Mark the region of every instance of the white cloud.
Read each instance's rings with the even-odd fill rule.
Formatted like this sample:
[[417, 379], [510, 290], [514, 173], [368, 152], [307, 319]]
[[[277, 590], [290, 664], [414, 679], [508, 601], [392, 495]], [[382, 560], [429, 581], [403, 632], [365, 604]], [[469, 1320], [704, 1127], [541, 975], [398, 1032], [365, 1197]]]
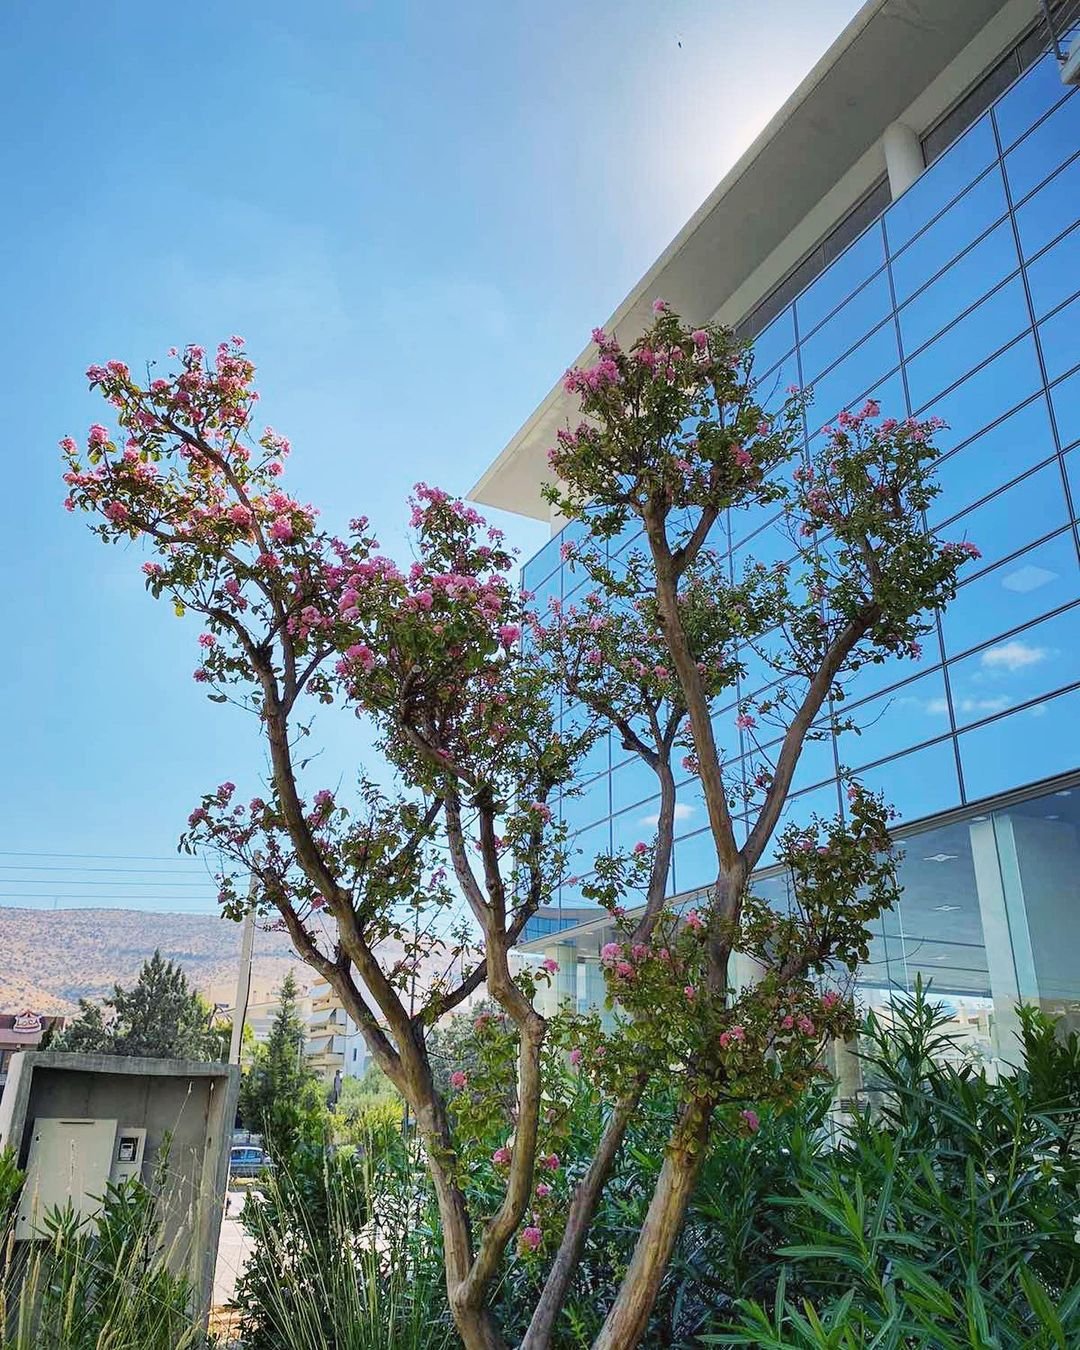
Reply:
[[947, 713], [948, 709], [948, 704], [946, 698], [942, 697], [938, 697], [927, 701], [925, 704], [925, 710], [928, 714], [937, 715]]
[[[674, 819], [676, 823], [692, 817], [695, 813], [696, 807], [685, 803], [676, 803], [674, 810]], [[659, 813], [654, 813], [648, 816], [640, 817], [639, 824], [655, 827], [659, 822]]]
[[1037, 664], [1045, 659], [1050, 653], [1047, 648], [1031, 646], [1021, 641], [1015, 640], [983, 652], [980, 664], [992, 670], [1016, 671]]
[[1003, 710], [1010, 705], [1011, 701], [1006, 695], [992, 698], [960, 698], [956, 704], [957, 711], [963, 713], [997, 712]]

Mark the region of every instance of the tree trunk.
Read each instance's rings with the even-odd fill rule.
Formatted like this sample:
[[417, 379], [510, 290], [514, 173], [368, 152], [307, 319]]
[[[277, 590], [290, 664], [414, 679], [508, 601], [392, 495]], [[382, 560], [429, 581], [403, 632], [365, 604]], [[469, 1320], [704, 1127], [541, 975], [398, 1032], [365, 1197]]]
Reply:
[[712, 1111], [711, 1104], [694, 1103], [684, 1109], [675, 1138], [669, 1148], [629, 1266], [603, 1327], [593, 1344], [592, 1350], [634, 1350], [640, 1343], [645, 1331], [676, 1242], [682, 1230], [686, 1214], [705, 1155]]

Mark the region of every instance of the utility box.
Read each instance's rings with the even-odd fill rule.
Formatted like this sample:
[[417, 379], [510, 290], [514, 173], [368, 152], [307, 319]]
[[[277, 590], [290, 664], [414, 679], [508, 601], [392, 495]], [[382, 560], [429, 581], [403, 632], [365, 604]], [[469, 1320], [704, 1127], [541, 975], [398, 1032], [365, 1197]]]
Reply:
[[46, 1212], [69, 1205], [88, 1223], [97, 1212], [108, 1187], [133, 1178], [149, 1183], [157, 1179], [169, 1268], [186, 1273], [197, 1293], [199, 1316], [209, 1311], [239, 1082], [239, 1067], [224, 1064], [37, 1051], [13, 1055], [0, 1104], [0, 1149], [10, 1145], [27, 1175], [16, 1214], [15, 1237], [22, 1242], [44, 1237], [42, 1222]]

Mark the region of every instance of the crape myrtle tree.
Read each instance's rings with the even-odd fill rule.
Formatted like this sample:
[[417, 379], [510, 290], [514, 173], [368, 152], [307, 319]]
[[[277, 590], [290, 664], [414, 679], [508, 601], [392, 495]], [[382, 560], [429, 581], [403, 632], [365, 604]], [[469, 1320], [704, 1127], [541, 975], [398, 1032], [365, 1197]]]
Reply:
[[[548, 459], [554, 476], [546, 497], [578, 530], [563, 557], [593, 583], [580, 601], [532, 618], [532, 634], [571, 698], [655, 771], [660, 805], [645, 905], [602, 952], [617, 999], [632, 1013], [631, 1035], [674, 1068], [681, 1097], [661, 1172], [626, 1277], [595, 1346], [635, 1345], [642, 1335], [688, 1206], [718, 1107], [732, 1102], [786, 1100], [804, 1084], [824, 1039], [852, 1030], [851, 1004], [820, 982], [867, 958], [868, 924], [896, 895], [885, 802], [848, 777], [846, 816], [781, 829], [776, 851], [789, 870], [794, 900], [783, 912], [754, 898], [748, 880], [776, 834], [805, 742], [854, 725], [841, 714], [845, 685], [864, 663], [919, 655], [919, 640], [955, 592], [959, 569], [979, 551], [969, 542], [943, 542], [924, 529], [924, 511], [936, 493], [932, 436], [940, 421], [882, 419], [876, 401], [838, 416], [808, 459], [802, 449], [806, 398], [795, 388], [768, 414], [749, 348], [720, 326], [688, 329], [662, 300], [647, 331], [625, 353], [616, 339], [595, 329], [596, 362], [567, 372], [565, 388], [579, 397], [582, 422], [559, 433]], [[715, 856], [715, 879], [686, 922], [703, 933], [690, 967], [662, 940], [679, 779], [690, 779], [704, 805]], [[728, 514], [765, 509], [788, 535], [796, 564], [767, 567], [748, 559], [740, 575], [730, 575], [725, 540]], [[739, 988], [732, 980], [733, 956], [749, 957], [756, 977]], [[603, 862], [584, 892], [611, 904]], [[737, 700], [751, 660], [765, 694]], [[724, 756], [730, 730], [740, 735], [747, 753]], [[741, 1114], [747, 1129], [758, 1125], [752, 1107]]]
[[[169, 374], [139, 383], [120, 361], [90, 369], [121, 430], [93, 426], [83, 447], [65, 439], [69, 509], [87, 509], [106, 543], [142, 539], [155, 555], [142, 565], [150, 592], [202, 617], [196, 681], [257, 714], [270, 768], [265, 788], [246, 802], [225, 782], [194, 810], [184, 842], [223, 857], [222, 906], [235, 918], [247, 906], [229, 879], [239, 866], [258, 878], [255, 906], [287, 929], [300, 955], [334, 987], [416, 1120], [441, 1215], [449, 1303], [465, 1346], [491, 1350], [506, 1343], [488, 1305], [500, 1270], [509, 1259], [546, 1262], [543, 1288], [521, 1346], [548, 1346], [633, 1109], [654, 1073], [678, 1084], [678, 1114], [638, 1248], [597, 1344], [628, 1347], [640, 1342], [712, 1128], [755, 1129], [760, 1104], [788, 1101], [813, 1072], [825, 1039], [851, 1030], [851, 1003], [824, 981], [866, 953], [867, 924], [895, 895], [885, 806], [853, 782], [848, 817], [786, 832], [780, 845], [798, 901], [780, 915], [755, 900], [746, 881], [775, 831], [800, 749], [859, 662], [910, 649], [926, 626], [924, 611], [949, 599], [965, 549], [938, 543], [921, 529], [934, 458], [927, 426], [848, 418], [792, 488], [777, 475], [795, 457], [802, 403], [796, 394], [773, 419], [758, 406], [750, 356], [721, 329], [686, 330], [666, 308], [628, 354], [600, 334], [597, 364], [567, 377], [586, 418], [551, 454], [559, 508], [586, 523], [580, 560], [595, 588], [580, 608], [537, 617], [509, 578], [514, 559], [472, 509], [422, 485], [411, 501], [416, 561], [404, 570], [384, 556], [363, 517], [338, 539], [281, 486], [289, 444], [272, 430], [254, 431], [254, 370], [236, 337], [210, 357], [188, 346]], [[534, 1006], [535, 985], [552, 971], [513, 972], [509, 954], [528, 918], [566, 876], [569, 849], [552, 807], [580, 756], [609, 724], [658, 774], [661, 804], [655, 840], [597, 862], [587, 892], [613, 911], [621, 936], [604, 950], [610, 994], [626, 1013], [616, 1032], [603, 1033], [596, 1017], [543, 1017]], [[775, 653], [774, 634], [786, 638], [782, 686], [737, 714], [742, 730], [780, 729], [783, 749], [736, 777], [717, 751], [711, 708], [737, 677], [748, 643]], [[350, 794], [314, 784], [300, 748], [318, 705], [336, 701], [372, 723], [392, 791], [361, 776]], [[716, 848], [716, 884], [684, 924], [664, 902], [675, 815], [673, 755], [699, 780]], [[805, 565], [788, 575], [755, 571], [733, 585], [709, 551], [714, 526], [726, 510], [768, 501], [785, 511]], [[478, 1017], [478, 1061], [439, 1092], [428, 1049], [429, 1028], [482, 989], [500, 1011]], [[593, 1091], [606, 1122], [599, 1147], [569, 1185], [558, 1152], [570, 1092]], [[648, 545], [617, 573], [602, 546], [637, 516]], [[574, 732], [558, 730], [553, 695], [560, 685], [588, 711]], [[730, 985], [729, 958], [738, 951], [755, 959], [761, 976], [749, 989]], [[757, 820], [741, 845], [732, 822], [737, 802]], [[450, 923], [462, 899], [470, 922]]]

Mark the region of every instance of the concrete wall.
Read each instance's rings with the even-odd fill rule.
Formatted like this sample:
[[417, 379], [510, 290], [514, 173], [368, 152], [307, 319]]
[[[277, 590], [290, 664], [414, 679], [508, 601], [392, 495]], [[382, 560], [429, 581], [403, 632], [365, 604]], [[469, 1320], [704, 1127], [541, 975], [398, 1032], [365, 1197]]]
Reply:
[[14, 1057], [0, 1108], [0, 1145], [16, 1148], [21, 1167], [27, 1163], [34, 1120], [40, 1118], [105, 1118], [147, 1131], [142, 1180], [149, 1185], [160, 1173], [166, 1250], [173, 1270], [186, 1270], [196, 1290], [200, 1315], [209, 1308], [239, 1084], [239, 1068], [222, 1064], [47, 1052], [29, 1052]]

